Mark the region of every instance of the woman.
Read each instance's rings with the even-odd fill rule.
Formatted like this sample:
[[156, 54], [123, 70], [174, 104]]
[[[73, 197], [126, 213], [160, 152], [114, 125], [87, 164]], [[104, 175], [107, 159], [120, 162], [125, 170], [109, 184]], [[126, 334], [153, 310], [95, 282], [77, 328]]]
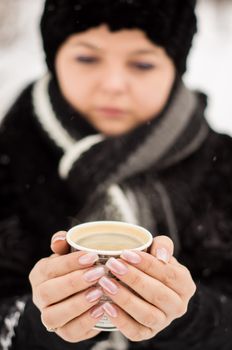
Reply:
[[[1, 211], [1, 344], [4, 349], [90, 349], [169, 349], [176, 346], [180, 349], [231, 349], [231, 316], [232, 307], [229, 269], [231, 265], [231, 175], [230, 158], [232, 145], [230, 137], [211, 131], [204, 118], [206, 99], [203, 94], [190, 91], [184, 86], [182, 79], [196, 26], [193, 0], [157, 1], [87, 1], [47, 0], [41, 22], [42, 36], [49, 73], [24, 91], [6, 116], [1, 126], [1, 202], [5, 204]], [[69, 253], [64, 233], [73, 224], [100, 219], [122, 220], [142, 225], [153, 233], [154, 239], [150, 254], [125, 251], [120, 259], [109, 259], [107, 266], [119, 281], [106, 278], [104, 268], [92, 266], [99, 259], [95, 254]], [[92, 329], [105, 313], [119, 331], [111, 334]], [[113, 303], [98, 304], [103, 293], [111, 298]], [[125, 285], [131, 287], [137, 294], [133, 294]]]

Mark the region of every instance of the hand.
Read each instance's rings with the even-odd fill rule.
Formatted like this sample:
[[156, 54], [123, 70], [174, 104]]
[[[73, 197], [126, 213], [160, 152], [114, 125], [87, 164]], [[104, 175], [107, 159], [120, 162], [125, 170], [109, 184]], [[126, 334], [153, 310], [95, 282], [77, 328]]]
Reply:
[[[152, 338], [158, 333], [165, 328], [175, 319], [180, 317], [186, 313], [189, 300], [196, 291], [196, 287], [187, 268], [179, 263], [173, 256], [173, 243], [168, 237], [160, 236], [154, 239], [150, 254], [144, 252], [128, 253], [121, 259], [110, 258], [106, 264], [110, 270], [121, 282], [103, 276], [98, 283], [104, 288], [104, 293], [111, 298], [114, 304], [110, 303], [104, 304], [103, 307], [111, 321], [126, 337], [132, 341], [140, 341]], [[132, 290], [128, 289], [128, 285]]]
[[[91, 338], [97, 335], [99, 331], [93, 330], [94, 325], [100, 320], [104, 312], [101, 306], [95, 307], [103, 293], [100, 287], [96, 288], [90, 287], [96, 284], [96, 281], [103, 276], [105, 271], [103, 267], [98, 267], [95, 275], [91, 272], [96, 269], [90, 268], [99, 257], [92, 254], [89, 255], [83, 252], [68, 253], [69, 247], [65, 239], [66, 232], [59, 232], [53, 236], [51, 247], [55, 254], [47, 258], [42, 259], [35, 265], [30, 274], [29, 278], [32, 288], [32, 295], [34, 304], [38, 307], [41, 312], [41, 319], [46, 328], [55, 330], [58, 335], [65, 340], [71, 342], [77, 342]], [[86, 262], [86, 256], [90, 256], [90, 261]]]

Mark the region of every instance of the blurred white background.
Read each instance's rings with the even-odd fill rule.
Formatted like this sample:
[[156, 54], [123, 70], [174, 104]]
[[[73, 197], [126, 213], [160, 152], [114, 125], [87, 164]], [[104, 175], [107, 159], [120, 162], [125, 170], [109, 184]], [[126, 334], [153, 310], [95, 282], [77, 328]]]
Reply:
[[[206, 93], [209, 97], [209, 105], [207, 111], [207, 118], [212, 127], [216, 130], [232, 134], [232, 99], [231, 92], [232, 70], [232, 0], [199, 0], [197, 8], [197, 13], [199, 20], [199, 31], [194, 40], [194, 45], [189, 57], [188, 66], [188, 72], [184, 77], [188, 86], [199, 89]], [[5, 114], [7, 110], [21, 90], [27, 84], [43, 74], [46, 70], [41, 45], [39, 30], [39, 22], [44, 0], [0, 0], [0, 115], [0, 119]]]

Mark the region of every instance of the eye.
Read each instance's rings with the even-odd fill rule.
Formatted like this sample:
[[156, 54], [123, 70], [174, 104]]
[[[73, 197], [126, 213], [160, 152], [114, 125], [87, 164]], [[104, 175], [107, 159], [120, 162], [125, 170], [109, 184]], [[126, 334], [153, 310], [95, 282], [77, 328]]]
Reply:
[[154, 69], [156, 67], [152, 64], [146, 63], [134, 63], [131, 65], [137, 69], [144, 71], [146, 71]]
[[76, 61], [81, 62], [79, 63], [90, 64], [95, 63], [99, 60], [95, 57], [87, 56], [80, 56], [76, 58]]

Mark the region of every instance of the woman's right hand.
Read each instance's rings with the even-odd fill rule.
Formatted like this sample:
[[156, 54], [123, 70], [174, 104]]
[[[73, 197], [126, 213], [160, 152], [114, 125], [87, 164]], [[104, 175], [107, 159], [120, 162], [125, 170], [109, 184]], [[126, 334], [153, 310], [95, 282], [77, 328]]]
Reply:
[[[33, 302], [41, 312], [41, 318], [42, 322], [48, 330], [53, 329], [63, 339], [69, 342], [77, 342], [92, 338], [101, 332], [93, 329], [94, 325], [100, 320], [104, 312], [100, 305], [96, 306], [103, 293], [100, 287], [94, 287], [98, 279], [104, 275], [104, 267], [91, 267], [99, 256], [82, 252], [68, 253], [68, 246], [65, 240], [65, 232], [59, 232], [53, 236], [51, 246], [54, 254], [47, 258], [44, 258], [38, 261], [30, 273], [29, 278], [32, 288], [32, 292]], [[86, 261], [89, 257], [89, 262]]]

